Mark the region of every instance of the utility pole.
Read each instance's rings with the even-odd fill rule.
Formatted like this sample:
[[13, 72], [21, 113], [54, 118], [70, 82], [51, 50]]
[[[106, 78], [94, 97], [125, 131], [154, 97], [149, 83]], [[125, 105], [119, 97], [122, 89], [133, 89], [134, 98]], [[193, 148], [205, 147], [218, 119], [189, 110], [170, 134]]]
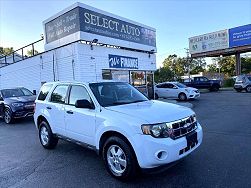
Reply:
[[188, 48], [184, 48], [186, 51], [187, 56], [186, 59], [188, 60], [186, 60], [188, 67], [188, 72], [189, 82], [190, 80], [190, 58], [189, 53], [190, 55], [189, 50]]

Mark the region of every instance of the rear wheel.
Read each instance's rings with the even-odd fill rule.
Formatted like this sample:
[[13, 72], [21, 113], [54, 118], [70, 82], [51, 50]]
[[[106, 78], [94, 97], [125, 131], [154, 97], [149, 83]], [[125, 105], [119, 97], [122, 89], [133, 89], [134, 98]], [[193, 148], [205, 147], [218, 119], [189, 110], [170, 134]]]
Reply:
[[111, 175], [117, 179], [122, 180], [126, 180], [130, 179], [136, 175], [137, 167], [138, 167], [137, 162], [137, 160], [134, 153], [129, 145], [122, 139], [118, 137], [110, 137], [105, 143], [104, 145], [102, 155], [103, 153], [103, 159], [107, 170]]
[[250, 85], [246, 87], [246, 92], [251, 92], [251, 86]]
[[208, 90], [213, 91], [219, 91], [219, 86], [218, 85], [214, 85]]
[[6, 124], [11, 124], [13, 121], [12, 113], [10, 109], [8, 108], [7, 107], [4, 111], [4, 120]]
[[187, 97], [185, 93], [180, 93], [178, 96], [179, 100], [182, 101], [186, 101], [187, 99]]
[[53, 134], [48, 123], [44, 121], [42, 121], [39, 125], [39, 136], [40, 142], [44, 148], [49, 149], [54, 149], [56, 146], [58, 142], [58, 138], [53, 135]]

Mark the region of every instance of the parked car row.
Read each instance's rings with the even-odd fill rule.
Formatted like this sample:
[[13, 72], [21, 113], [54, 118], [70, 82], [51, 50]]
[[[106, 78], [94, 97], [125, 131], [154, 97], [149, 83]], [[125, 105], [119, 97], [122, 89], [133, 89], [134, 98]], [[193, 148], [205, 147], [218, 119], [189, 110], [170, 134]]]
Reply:
[[[201, 126], [198, 122], [195, 114], [191, 109], [177, 105], [154, 100], [150, 100], [135, 88], [128, 83], [116, 82], [82, 83], [78, 82], [53, 82], [43, 84], [37, 97], [26, 88], [21, 88], [3, 89], [0, 91], [1, 109], [1, 113], [6, 123], [10, 123], [17, 118], [22, 118], [34, 115], [34, 120], [38, 133], [40, 142], [43, 147], [47, 149], [55, 149], [59, 139], [64, 139], [89, 148], [94, 150], [103, 158], [106, 169], [112, 176], [120, 180], [126, 180], [135, 176], [139, 169], [143, 170], [147, 170], [166, 165], [173, 162], [178, 161], [194, 151], [202, 142], [203, 135]], [[155, 86], [160, 96], [165, 95], [165, 89], [168, 88], [177, 91], [181, 91], [184, 96], [178, 94], [179, 98], [183, 100], [187, 98], [195, 98], [199, 96], [199, 91], [193, 88], [189, 88], [182, 84], [176, 82], [174, 83], [166, 83]], [[173, 96], [177, 95], [174, 91]]]

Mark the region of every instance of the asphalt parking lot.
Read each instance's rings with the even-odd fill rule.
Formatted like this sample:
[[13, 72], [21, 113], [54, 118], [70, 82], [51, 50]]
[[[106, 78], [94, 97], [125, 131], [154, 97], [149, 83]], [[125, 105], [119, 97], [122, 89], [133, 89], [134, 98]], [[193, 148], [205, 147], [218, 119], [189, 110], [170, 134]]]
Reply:
[[233, 91], [222, 91], [214, 93], [202, 93], [199, 100], [191, 101], [194, 105], [193, 110], [197, 113], [197, 117], [204, 129], [204, 139], [201, 147], [176, 165], [166, 171], [159, 174], [149, 175], [142, 175], [127, 183], [120, 182], [112, 178], [106, 171], [101, 158], [97, 156], [95, 152], [65, 141], [60, 141], [55, 150], [47, 150], [43, 149], [39, 142], [37, 132], [34, 126], [32, 119], [21, 121], [13, 125], [6, 125], [0, 119], [0, 188], [9, 187], [78, 187], [243, 187], [251, 187], [251, 93], [237, 93]]

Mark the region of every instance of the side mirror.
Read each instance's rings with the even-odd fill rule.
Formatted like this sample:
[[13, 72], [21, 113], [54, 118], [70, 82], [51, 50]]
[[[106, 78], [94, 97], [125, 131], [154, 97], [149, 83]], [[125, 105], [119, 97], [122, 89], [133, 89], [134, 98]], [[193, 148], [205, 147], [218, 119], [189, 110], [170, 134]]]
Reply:
[[36, 90], [33, 90], [33, 95], [36, 95]]
[[174, 86], [173, 89], [178, 89], [178, 87]]
[[0, 101], [3, 101], [3, 99], [4, 98], [0, 97]]
[[88, 100], [83, 99], [81, 100], [77, 100], [75, 104], [75, 107], [78, 108], [82, 108], [95, 109], [94, 105], [89, 102]]

